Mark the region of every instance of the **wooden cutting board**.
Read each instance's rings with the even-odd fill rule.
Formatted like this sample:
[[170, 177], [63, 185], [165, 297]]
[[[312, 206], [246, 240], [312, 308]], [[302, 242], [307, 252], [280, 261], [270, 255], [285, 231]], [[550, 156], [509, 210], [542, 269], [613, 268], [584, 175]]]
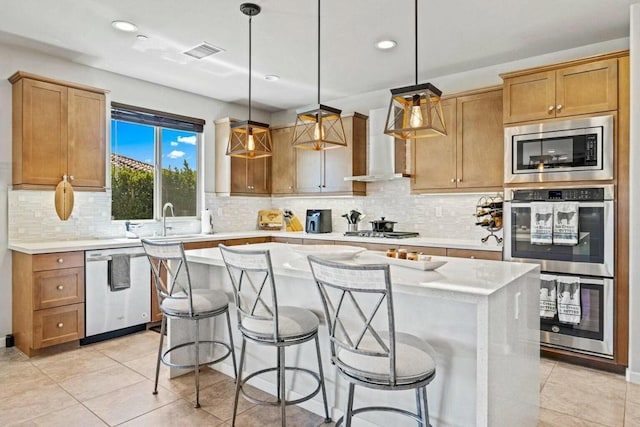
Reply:
[[61, 220], [66, 221], [70, 216], [72, 212], [74, 204], [74, 193], [72, 185], [67, 181], [66, 177], [56, 186], [55, 193], [55, 209], [58, 216]]

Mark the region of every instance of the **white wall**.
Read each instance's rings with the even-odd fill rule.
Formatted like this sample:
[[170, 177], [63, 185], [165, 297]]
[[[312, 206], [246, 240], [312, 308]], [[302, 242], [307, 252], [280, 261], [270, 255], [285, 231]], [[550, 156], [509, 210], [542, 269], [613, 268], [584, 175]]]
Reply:
[[640, 149], [638, 142], [640, 135], [640, 4], [633, 4], [630, 8], [630, 71], [631, 80], [630, 109], [630, 199], [629, 216], [630, 220], [629, 247], [629, 285], [630, 289], [629, 302], [629, 366], [627, 372], [627, 379], [635, 383], [640, 383], [640, 288], [638, 287], [640, 279], [640, 266], [637, 262], [640, 258], [640, 225], [637, 221], [640, 217]]
[[[57, 79], [88, 85], [109, 90], [107, 102], [113, 101], [205, 119], [206, 123], [204, 133], [205, 191], [213, 192], [215, 187], [214, 160], [214, 119], [231, 116], [243, 119], [247, 114], [247, 107], [228, 103], [131, 78], [74, 63], [34, 51], [27, 50], [4, 44], [0, 44], [0, 120], [0, 225], [0, 296], [0, 338], [11, 332], [11, 255], [7, 248], [8, 200], [8, 188], [11, 183], [11, 85], [7, 78], [19, 70]], [[255, 120], [267, 121], [270, 114], [254, 109]], [[46, 192], [29, 193], [30, 200], [41, 194], [40, 198], [47, 199], [50, 195]], [[101, 199], [107, 196], [103, 193], [94, 196]], [[76, 208], [82, 211], [82, 205], [76, 202]], [[90, 198], [86, 194], [81, 197], [81, 201]], [[4, 339], [0, 339], [0, 346], [4, 346]], [[59, 223], [62, 228], [70, 225]], [[34, 214], [24, 210], [25, 215]]]

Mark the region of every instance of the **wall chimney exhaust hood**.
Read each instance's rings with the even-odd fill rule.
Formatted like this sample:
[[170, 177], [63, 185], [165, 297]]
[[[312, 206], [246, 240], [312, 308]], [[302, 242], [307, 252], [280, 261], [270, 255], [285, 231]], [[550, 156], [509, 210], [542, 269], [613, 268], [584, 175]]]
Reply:
[[369, 115], [367, 157], [367, 174], [358, 176], [345, 177], [344, 181], [358, 181], [371, 182], [392, 180], [409, 177], [409, 170], [407, 150], [409, 146], [405, 140], [395, 139], [394, 137], [384, 134], [387, 110], [386, 108], [369, 110]]

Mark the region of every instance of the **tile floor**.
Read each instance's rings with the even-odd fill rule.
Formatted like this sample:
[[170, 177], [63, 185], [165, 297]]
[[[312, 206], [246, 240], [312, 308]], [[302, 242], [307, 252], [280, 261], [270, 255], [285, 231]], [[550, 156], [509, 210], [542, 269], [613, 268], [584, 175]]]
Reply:
[[[189, 375], [171, 380], [161, 374], [159, 394], [151, 395], [158, 338], [157, 333], [148, 331], [60, 353], [29, 359], [14, 348], [0, 348], [0, 424], [26, 426], [197, 426], [230, 426], [234, 385], [231, 379], [223, 374], [207, 369], [201, 376], [201, 409], [193, 409], [193, 376]], [[640, 385], [628, 384], [622, 376], [543, 359], [540, 372], [541, 405], [539, 426], [550, 427], [640, 426]], [[279, 412], [277, 408], [257, 407], [242, 399], [237, 426], [279, 426]], [[289, 407], [287, 416], [288, 426], [322, 426], [322, 418], [297, 407]]]

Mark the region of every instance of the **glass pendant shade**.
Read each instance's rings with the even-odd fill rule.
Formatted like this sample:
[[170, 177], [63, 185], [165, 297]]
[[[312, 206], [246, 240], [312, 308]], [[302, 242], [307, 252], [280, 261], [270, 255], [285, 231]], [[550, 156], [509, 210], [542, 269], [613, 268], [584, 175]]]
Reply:
[[232, 123], [231, 125], [229, 141], [226, 154], [233, 157], [239, 157], [249, 159], [254, 159], [272, 156], [272, 144], [269, 126], [270, 125], [249, 120]]
[[248, 97], [249, 111], [249, 120], [231, 123], [230, 132], [226, 153], [227, 156], [249, 159], [255, 159], [272, 156], [272, 145], [269, 125], [251, 120], [251, 83], [252, 71], [251, 73], [252, 34], [251, 30], [252, 24], [252, 17], [260, 13], [261, 9], [258, 5], [251, 3], [243, 3], [240, 7], [241, 12], [249, 17], [249, 93]]
[[440, 96], [442, 92], [429, 83], [391, 89], [391, 98], [384, 133], [402, 139], [416, 139], [443, 135], [447, 134]]
[[347, 146], [346, 138], [343, 123], [340, 115], [341, 110], [319, 104], [308, 110], [298, 112], [292, 140], [292, 144], [295, 148], [319, 151]]

